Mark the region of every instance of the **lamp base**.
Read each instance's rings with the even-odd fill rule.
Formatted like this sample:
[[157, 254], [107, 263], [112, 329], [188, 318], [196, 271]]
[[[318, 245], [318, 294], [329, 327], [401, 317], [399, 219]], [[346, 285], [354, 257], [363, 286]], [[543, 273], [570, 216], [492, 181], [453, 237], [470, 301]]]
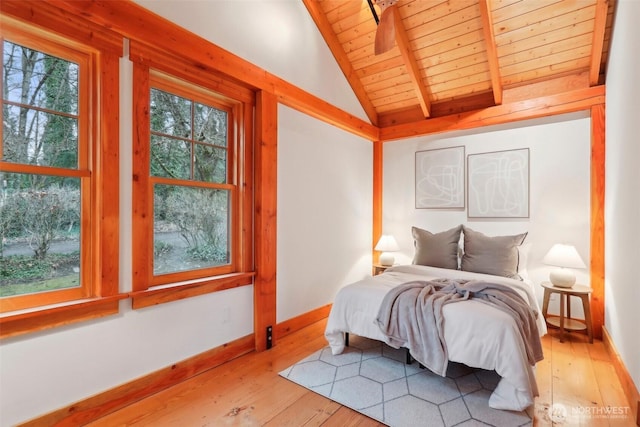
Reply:
[[388, 252], [384, 252], [380, 255], [379, 259], [379, 263], [384, 266], [392, 266], [395, 260], [395, 258], [393, 254]]
[[549, 277], [552, 284], [557, 287], [566, 288], [571, 288], [575, 284], [576, 280], [575, 274], [572, 270], [565, 268], [558, 268], [551, 271]]

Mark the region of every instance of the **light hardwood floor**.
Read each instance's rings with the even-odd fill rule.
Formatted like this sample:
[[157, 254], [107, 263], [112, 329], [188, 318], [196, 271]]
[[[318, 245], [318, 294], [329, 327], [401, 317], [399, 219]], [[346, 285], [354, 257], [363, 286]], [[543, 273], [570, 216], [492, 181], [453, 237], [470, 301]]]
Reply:
[[[383, 425], [280, 377], [277, 373], [326, 345], [323, 335], [325, 321], [321, 321], [281, 339], [273, 349], [259, 353], [251, 353], [231, 361], [95, 421], [91, 426], [116, 426], [125, 425], [148, 426], [239, 426], [245, 427], [262, 426], [381, 426]], [[537, 365], [537, 377], [541, 395], [529, 412], [534, 414], [534, 426], [634, 426], [633, 417], [615, 418], [601, 413], [608, 407], [620, 412], [629, 406], [603, 343], [597, 339], [590, 345], [584, 335], [577, 333], [570, 334], [564, 343], [560, 343], [555, 330], [543, 338], [545, 359]], [[551, 423], [548, 408], [553, 404], [561, 404], [570, 411], [575, 407], [583, 415], [579, 418], [569, 413], [565, 423]]]

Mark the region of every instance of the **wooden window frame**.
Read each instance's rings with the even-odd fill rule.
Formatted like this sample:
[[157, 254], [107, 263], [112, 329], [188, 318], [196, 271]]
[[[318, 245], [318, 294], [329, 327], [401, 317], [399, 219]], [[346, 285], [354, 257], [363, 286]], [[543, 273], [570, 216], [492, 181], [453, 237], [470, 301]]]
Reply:
[[[82, 204], [81, 273], [82, 287], [13, 297], [0, 301], [0, 339], [118, 313], [120, 300], [126, 298], [127, 294], [118, 294], [119, 212], [119, 128], [118, 115], [112, 113], [119, 108], [118, 85], [119, 63], [122, 47], [122, 38], [76, 17], [61, 21], [57, 10], [46, 4], [35, 18], [29, 13], [29, 4], [3, 3], [0, 24], [3, 39], [78, 63], [81, 68], [78, 120], [80, 133], [78, 152], [78, 170], [15, 164], [2, 161], [0, 166], [5, 172], [60, 175], [76, 177], [81, 180]], [[94, 44], [97, 34], [100, 42]]]
[[[191, 65], [187, 59], [178, 57], [132, 39], [130, 46], [130, 57], [134, 63], [133, 74], [134, 105], [133, 112], [133, 229], [133, 278], [132, 307], [136, 309], [232, 288], [253, 284], [253, 267], [253, 111], [255, 104], [255, 96], [252, 91], [227, 78]], [[229, 114], [228, 130], [230, 134], [229, 148], [228, 183], [217, 185], [230, 191], [230, 232], [231, 262], [225, 266], [154, 275], [153, 268], [153, 183], [166, 183], [164, 179], [150, 176], [149, 158], [150, 150], [150, 88], [156, 88], [200, 102], [210, 100], [207, 104], [225, 109]], [[198, 181], [189, 181], [189, 186], [198, 187]]]

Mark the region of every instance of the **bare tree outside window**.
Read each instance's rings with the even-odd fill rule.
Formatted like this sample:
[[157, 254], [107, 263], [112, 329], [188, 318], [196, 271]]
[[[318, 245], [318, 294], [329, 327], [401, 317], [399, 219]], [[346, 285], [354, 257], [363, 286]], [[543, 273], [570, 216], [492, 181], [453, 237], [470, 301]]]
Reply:
[[[227, 184], [228, 116], [227, 111], [152, 87], [150, 97], [150, 123], [151, 129], [150, 176], [161, 178], [154, 185], [154, 274], [164, 274], [230, 264], [230, 190], [222, 184]], [[193, 182], [203, 183], [193, 187]], [[172, 180], [174, 184], [167, 183], [167, 179]]]
[[[2, 45], [3, 68], [2, 73], [3, 94], [2, 105], [2, 157], [0, 163], [0, 297], [24, 294], [79, 286], [80, 259], [81, 179], [63, 170], [78, 170], [79, 83], [79, 68], [78, 64], [5, 40]], [[16, 172], [7, 172], [8, 164], [19, 165]], [[19, 172], [22, 165], [26, 171]]]

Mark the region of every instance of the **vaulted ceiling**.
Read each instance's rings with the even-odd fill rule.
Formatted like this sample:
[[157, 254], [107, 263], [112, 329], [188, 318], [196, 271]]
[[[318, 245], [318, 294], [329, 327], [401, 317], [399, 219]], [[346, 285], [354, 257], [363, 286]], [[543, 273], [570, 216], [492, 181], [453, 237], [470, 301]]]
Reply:
[[399, 0], [393, 9], [397, 42], [392, 49], [380, 55], [374, 55], [374, 42], [377, 25], [367, 0], [303, 0], [372, 124], [381, 128], [402, 124], [422, 122], [431, 119], [544, 96], [557, 95], [570, 91], [604, 84], [614, 7], [614, 0]]

